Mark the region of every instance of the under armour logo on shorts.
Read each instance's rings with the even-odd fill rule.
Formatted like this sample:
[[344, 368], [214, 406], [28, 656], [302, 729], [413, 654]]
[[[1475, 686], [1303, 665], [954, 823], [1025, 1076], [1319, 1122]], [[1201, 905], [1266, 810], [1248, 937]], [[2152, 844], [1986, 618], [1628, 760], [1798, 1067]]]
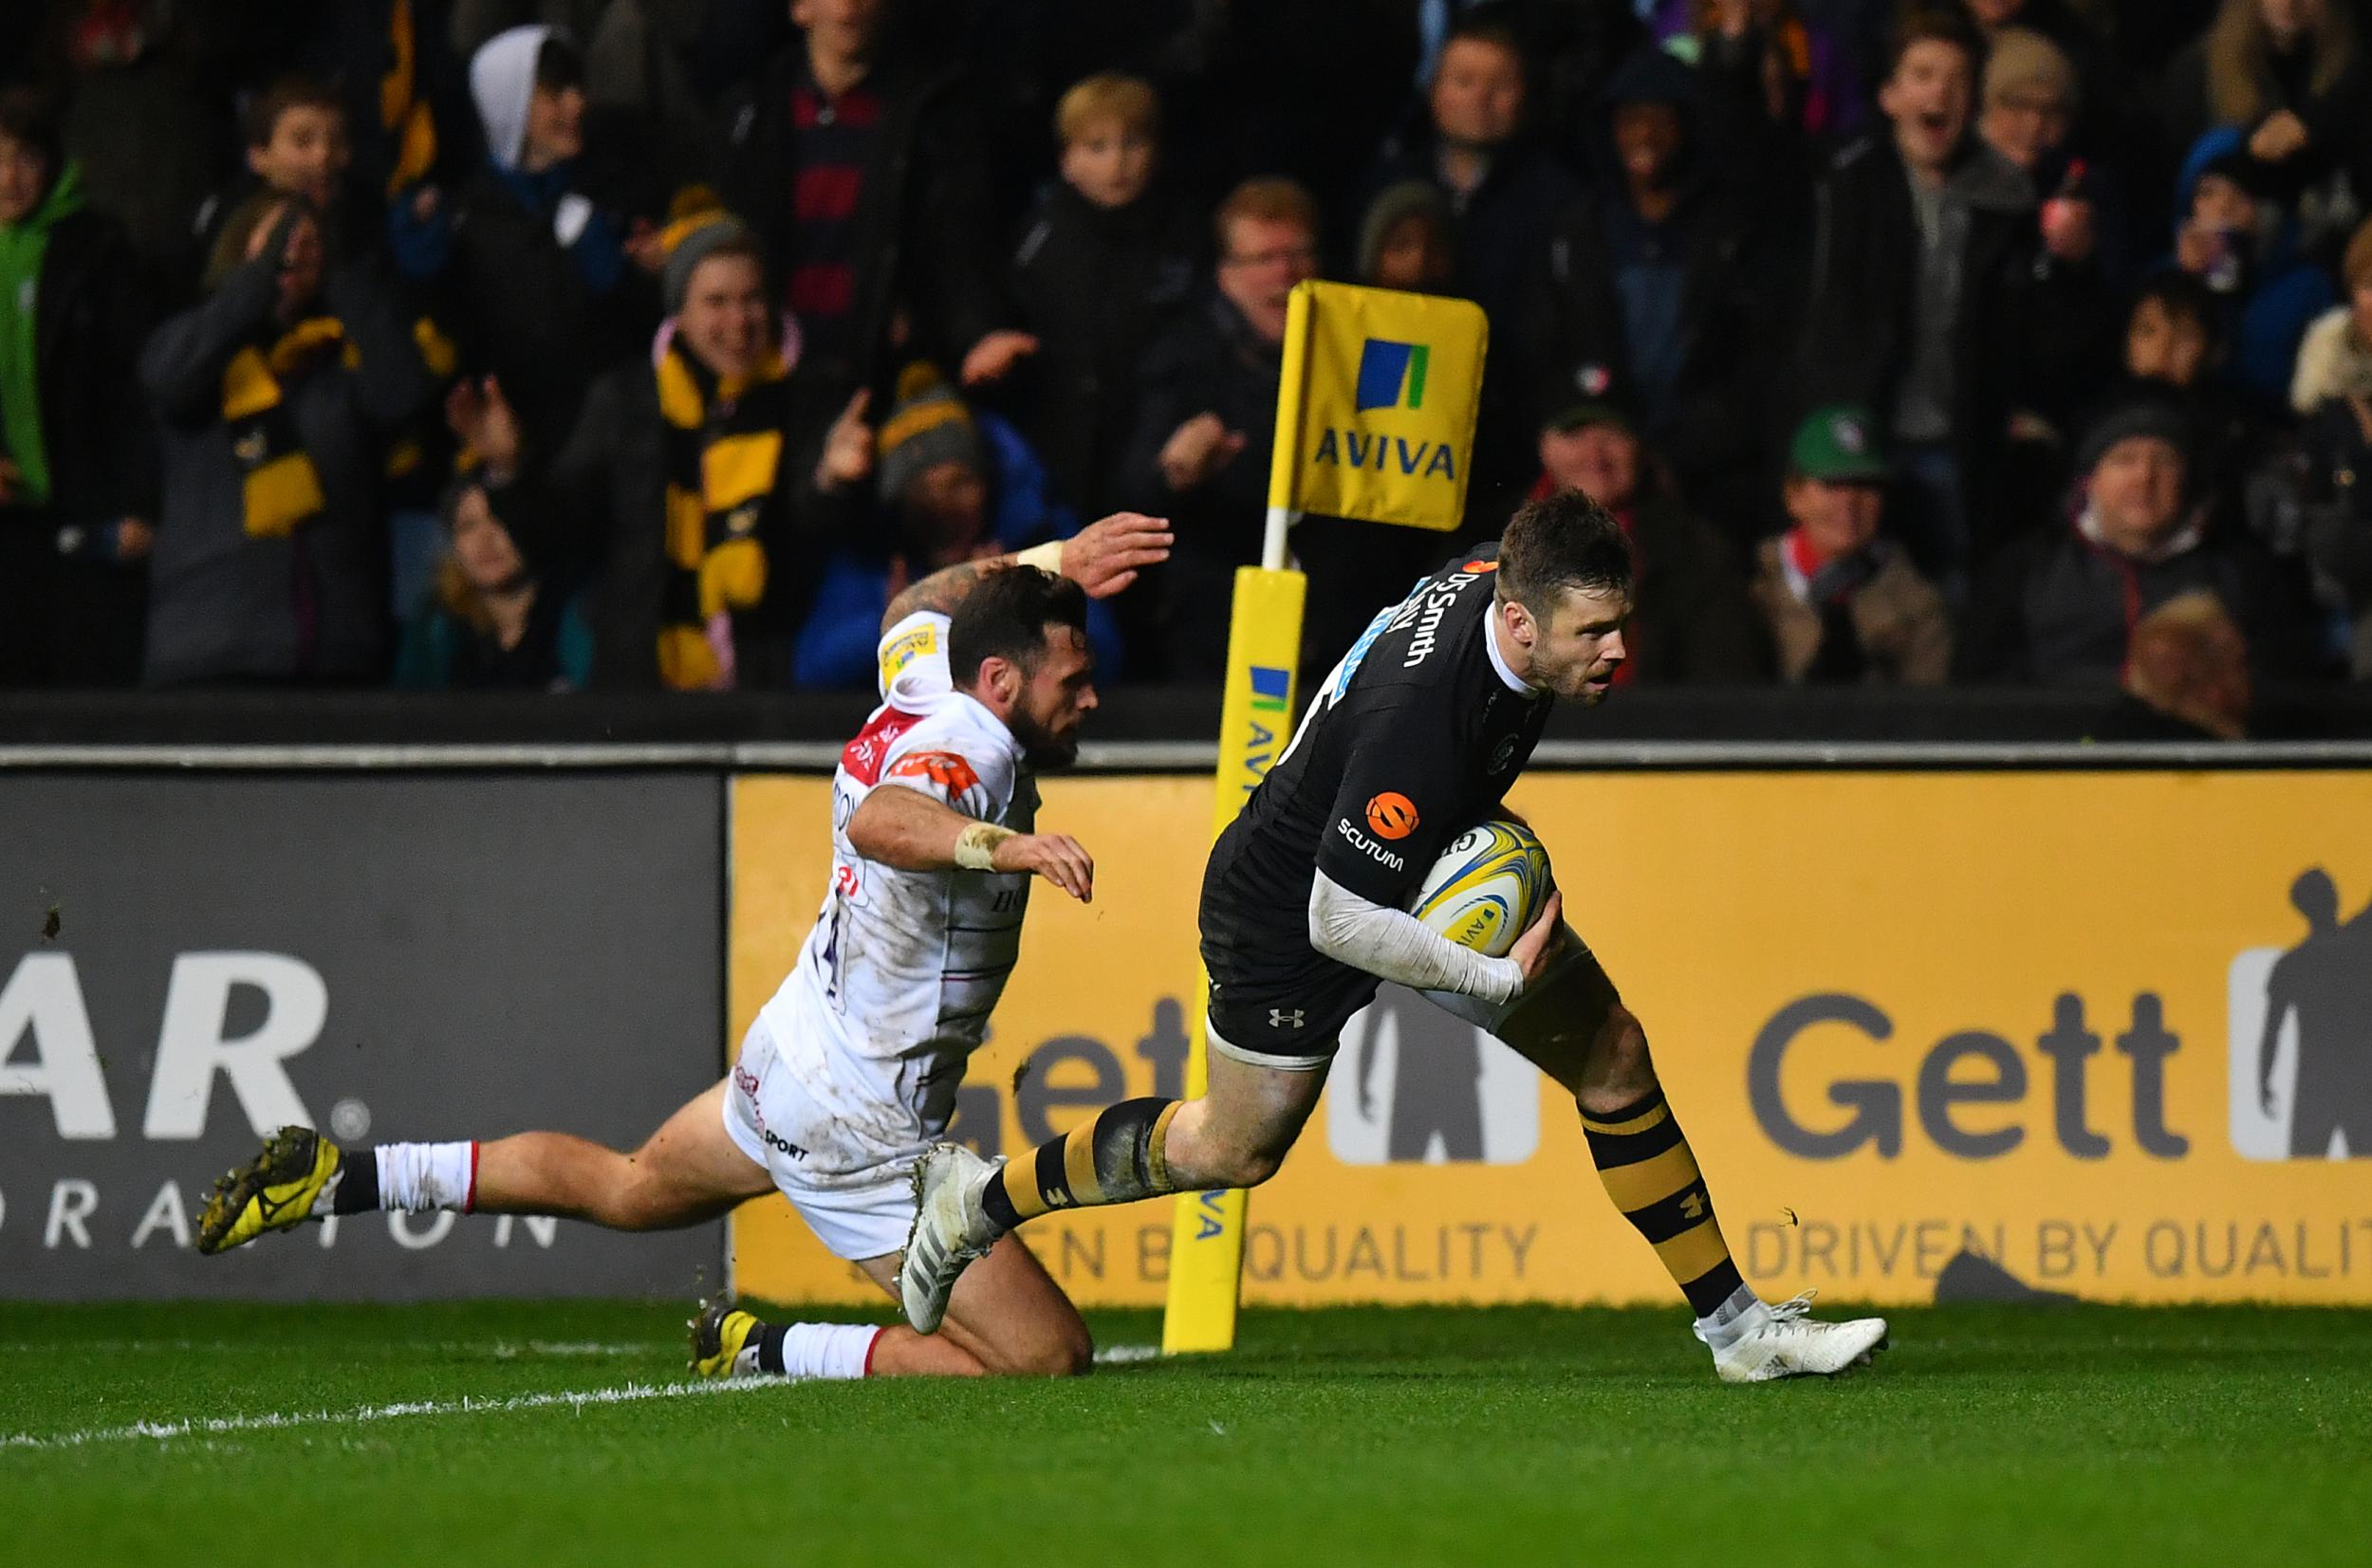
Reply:
[[1270, 1008], [1269, 1012], [1269, 1021], [1271, 1027], [1290, 1027], [1298, 1029], [1304, 1026], [1306, 1010]]

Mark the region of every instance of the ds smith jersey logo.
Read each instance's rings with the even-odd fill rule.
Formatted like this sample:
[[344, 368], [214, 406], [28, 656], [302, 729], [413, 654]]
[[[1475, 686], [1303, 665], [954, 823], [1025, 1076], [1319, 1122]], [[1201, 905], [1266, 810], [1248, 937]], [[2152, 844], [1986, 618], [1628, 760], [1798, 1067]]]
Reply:
[[[1440, 477], [1455, 482], [1456, 456], [1451, 445], [1423, 438], [1367, 430], [1362, 416], [1350, 428], [1322, 428], [1311, 462], [1351, 467], [1376, 472], [1396, 471], [1404, 476]], [[1354, 409], [1362, 416], [1380, 411], [1418, 414], [1423, 410], [1430, 353], [1427, 345], [1369, 338], [1363, 341], [1355, 385]]]

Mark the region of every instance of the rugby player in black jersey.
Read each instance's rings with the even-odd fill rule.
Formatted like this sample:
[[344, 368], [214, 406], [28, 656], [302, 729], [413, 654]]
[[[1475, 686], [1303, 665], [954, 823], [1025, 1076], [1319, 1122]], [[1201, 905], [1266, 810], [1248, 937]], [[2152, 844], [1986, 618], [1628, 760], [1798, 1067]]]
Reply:
[[1620, 524], [1586, 497], [1570, 493], [1525, 505], [1495, 545], [1445, 566], [1378, 616], [1312, 699], [1289, 747], [1214, 847], [1201, 895], [1201, 947], [1211, 982], [1209, 1088], [1198, 1100], [1127, 1099], [1008, 1166], [946, 1144], [926, 1154], [917, 1175], [918, 1212], [899, 1276], [901, 1301], [915, 1329], [934, 1331], [957, 1274], [1006, 1232], [1038, 1214], [1191, 1190], [1257, 1186], [1275, 1172], [1316, 1104], [1343, 1026], [1387, 979], [1418, 989], [1506, 1042], [1576, 1097], [1589, 1148], [1610, 1197], [1656, 1250], [1691, 1305], [1720, 1376], [1733, 1382], [1835, 1373], [1866, 1360], [1885, 1340], [1883, 1319], [1827, 1323], [1807, 1316], [1807, 1296], [1773, 1307], [1745, 1284], [1725, 1243], [1704, 1179], [1659, 1088], [1642, 1028], [1551, 897], [1506, 957], [1490, 957], [1441, 937], [1405, 911], [1442, 846], [1466, 828], [1495, 814], [1535, 747], [1554, 700], [1603, 701], [1624, 656], [1622, 627], [1633, 602], [1634, 561]]

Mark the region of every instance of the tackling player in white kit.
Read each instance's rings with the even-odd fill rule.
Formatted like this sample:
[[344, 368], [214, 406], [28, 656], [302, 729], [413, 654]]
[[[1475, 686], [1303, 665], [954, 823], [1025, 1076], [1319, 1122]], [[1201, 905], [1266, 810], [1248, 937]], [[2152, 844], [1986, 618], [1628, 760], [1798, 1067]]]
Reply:
[[[199, 1223], [198, 1249], [213, 1254], [309, 1218], [382, 1208], [565, 1215], [625, 1230], [699, 1224], [778, 1189], [833, 1253], [858, 1264], [890, 1294], [914, 1213], [914, 1165], [946, 1128], [964, 1069], [1016, 960], [1029, 881], [1039, 876], [1084, 901], [1092, 895], [1093, 862], [1075, 839], [1035, 834], [1035, 772], [1073, 761], [1080, 720], [1096, 706], [1084, 629], [1085, 597], [1116, 594], [1169, 553], [1164, 522], [1120, 513], [1060, 545], [1058, 578], [1054, 547], [947, 569], [899, 594], [883, 619], [880, 706], [843, 751], [833, 787], [834, 870], [822, 912], [790, 973], [755, 1021], [729, 1075], [678, 1111], [632, 1155], [560, 1133], [528, 1133], [493, 1141], [385, 1145], [349, 1153], [306, 1128], [283, 1128], [252, 1162], [222, 1178]], [[719, 1300], [693, 1321], [695, 1367], [707, 1374], [829, 1376], [1073, 1373], [1085, 1369], [1091, 1344], [1076, 1309], [1026, 1248], [1009, 1238], [964, 1275], [938, 1336], [847, 1324], [769, 1325]]]

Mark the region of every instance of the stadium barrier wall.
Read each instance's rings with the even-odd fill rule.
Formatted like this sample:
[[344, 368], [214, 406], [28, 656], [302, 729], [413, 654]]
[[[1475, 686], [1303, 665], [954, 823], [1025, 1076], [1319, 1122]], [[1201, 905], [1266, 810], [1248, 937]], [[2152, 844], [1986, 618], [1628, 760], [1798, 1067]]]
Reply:
[[0, 944], [0, 1299], [231, 1298], [398, 1300], [434, 1297], [689, 1295], [719, 1278], [724, 1227], [629, 1237], [551, 1220], [366, 1214], [206, 1260], [187, 1245], [213, 1177], [285, 1121], [308, 1121], [348, 1140], [452, 1138], [547, 1124], [628, 1144], [716, 1076], [723, 932], [721, 798], [713, 776], [524, 774], [356, 776], [0, 772], [0, 882], [8, 929]]
[[[2035, 1286], [2112, 1300], [2372, 1301], [2372, 755], [2344, 747], [2187, 750], [1824, 746], [1555, 748], [1512, 797], [1548, 841], [1573, 916], [1641, 1014], [1743, 1267], [1765, 1289], [1924, 1301], [1949, 1260], [1971, 1249]], [[623, 1145], [708, 1081], [790, 962], [825, 885], [831, 747], [0, 748], [0, 883], [15, 928], [0, 938], [0, 1297], [686, 1295], [729, 1263], [743, 1289], [787, 1300], [873, 1301], [772, 1199], [750, 1207], [732, 1229], [617, 1238], [584, 1227], [381, 1216], [209, 1261], [180, 1246], [211, 1178], [294, 1109], [344, 1137], [425, 1138], [554, 1124]], [[1355, 1030], [1302, 1147], [1252, 1205], [1245, 1290], [1253, 1302], [1673, 1300], [1649, 1250], [1607, 1208], [1567, 1104], [1523, 1064], [1414, 1002], [1390, 999]], [[1022, 966], [962, 1093], [955, 1134], [1010, 1154], [1121, 1098], [1180, 1086], [1210, 780], [1208, 746], [1091, 751], [1110, 772], [1047, 781], [1044, 821], [1081, 837], [1099, 859], [1096, 904], [1039, 896]], [[1041, 1221], [1032, 1236], [1054, 1274], [1088, 1302], [1159, 1301], [1171, 1239], [1167, 1205]], [[2344, 931], [2312, 941], [2290, 889], [2313, 869], [2329, 876]], [[2269, 997], [2279, 1005], [2270, 1114], [2254, 1080]], [[2212, 757], [2238, 768], [2166, 772]]]

